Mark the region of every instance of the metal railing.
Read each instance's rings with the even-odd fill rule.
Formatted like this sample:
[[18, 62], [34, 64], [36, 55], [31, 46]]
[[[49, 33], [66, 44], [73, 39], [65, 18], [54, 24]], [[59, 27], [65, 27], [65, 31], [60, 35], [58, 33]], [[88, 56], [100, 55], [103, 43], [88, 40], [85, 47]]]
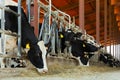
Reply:
[[[12, 10], [5, 6], [5, 1], [3, 0], [2, 4], [3, 2], [3, 4], [0, 5], [1, 13], [1, 27], [0, 31], [1, 35], [1, 43], [0, 47], [1, 45], [2, 55], [5, 55], [6, 54], [5, 47], [5, 34], [13, 36], [16, 36], [18, 39], [18, 50], [17, 57], [20, 57], [21, 55], [21, 0], [18, 0], [18, 12], [16, 12]], [[12, 33], [8, 32], [10, 31], [5, 30], [5, 11], [10, 12], [17, 16], [18, 18], [18, 34]]]

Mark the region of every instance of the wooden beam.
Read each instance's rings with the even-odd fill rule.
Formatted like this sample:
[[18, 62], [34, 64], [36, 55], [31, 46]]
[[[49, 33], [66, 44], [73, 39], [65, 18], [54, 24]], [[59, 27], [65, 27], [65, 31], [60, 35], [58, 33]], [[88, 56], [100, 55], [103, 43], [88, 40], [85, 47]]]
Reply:
[[78, 3], [69, 4], [65, 6], [58, 8], [63, 11], [71, 10], [77, 8], [78, 8], [79, 3], [77, 2]]
[[38, 22], [39, 24], [38, 19], [38, 4], [37, 0], [34, 0], [33, 5], [31, 7], [31, 15], [33, 19], [32, 19], [30, 23], [34, 28], [34, 32], [37, 38], [38, 36]]
[[79, 26], [81, 29], [84, 34], [84, 32], [85, 20], [84, 21], [85, 17], [85, 14], [84, 11], [85, 13], [84, 8], [85, 8], [84, 5], [85, 7], [84, 0], [79, 0]]
[[96, 0], [85, 0], [85, 4], [90, 3]]
[[[86, 13], [85, 12], [85, 17], [90, 16], [93, 14], [96, 14], [94, 10], [91, 11]], [[75, 15], [75, 19], [78, 19], [79, 17], [79, 15]], [[100, 10], [105, 10], [103, 8]]]
[[96, 39], [99, 44], [100, 40], [100, 31], [99, 33], [100, 27], [100, 0], [96, 0]]
[[[70, 3], [73, 1], [70, 1], [68, 5], [64, 6], [59, 8], [60, 10], [65, 11], [77, 8], [79, 7], [79, 1], [75, 3]], [[90, 3], [96, 0], [85, 0], [85, 4]], [[68, 0], [68, 1], [69, 1], [70, 0]]]
[[107, 50], [107, 44], [106, 46], [107, 40], [107, 35], [108, 37], [107, 32], [107, 0], [104, 0], [104, 40], [105, 50]]

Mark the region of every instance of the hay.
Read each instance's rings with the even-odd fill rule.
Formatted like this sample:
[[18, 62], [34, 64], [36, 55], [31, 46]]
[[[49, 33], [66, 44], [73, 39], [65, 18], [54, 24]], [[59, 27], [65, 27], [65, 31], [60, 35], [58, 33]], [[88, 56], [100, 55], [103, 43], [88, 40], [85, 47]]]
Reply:
[[[12, 77], [14, 79], [16, 77], [18, 77], [22, 79], [20, 80], [24, 80], [24, 77], [29, 77], [30, 79], [27, 80], [32, 80], [30, 77], [34, 77], [35, 78], [39, 77], [40, 79], [43, 78], [42, 80], [48, 80], [50, 78], [58, 78], [57, 80], [59, 80], [59, 78], [60, 78], [64, 78], [60, 80], [81, 80], [79, 79], [86, 80], [103, 80], [101, 79], [92, 79], [88, 78], [89, 77], [93, 78], [93, 77], [101, 75], [103, 76], [107, 76], [103, 74], [106, 74], [111, 73], [108, 75], [112, 75], [110, 74], [114, 75], [114, 71], [115, 72], [119, 73], [120, 72], [120, 68], [113, 68], [103, 65], [105, 66], [99, 66], [93, 65], [88, 67], [82, 66], [69, 65], [58, 63], [60, 62], [53, 62], [53, 63], [48, 65], [49, 72], [44, 74], [39, 74], [32, 64], [28, 61], [28, 65], [27, 63], [28, 66], [25, 68], [20, 68], [16, 69], [18, 68], [12, 69], [0, 69], [0, 78], [6, 78], [5, 80], [10, 80], [8, 79], [7, 78]], [[83, 77], [86, 77], [89, 79], [83, 79]], [[56, 79], [52, 79], [50, 80], [54, 80]], [[118, 80], [120, 79], [116, 79], [114, 80]], [[33, 80], [36, 80], [34, 78]]]

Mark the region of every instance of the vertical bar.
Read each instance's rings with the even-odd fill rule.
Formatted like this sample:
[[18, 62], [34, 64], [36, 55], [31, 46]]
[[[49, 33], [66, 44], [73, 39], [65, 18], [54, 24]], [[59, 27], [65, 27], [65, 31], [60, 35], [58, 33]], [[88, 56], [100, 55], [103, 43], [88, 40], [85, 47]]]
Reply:
[[18, 14], [20, 14], [20, 16], [18, 16], [18, 34], [20, 37], [18, 37], [18, 51], [17, 56], [20, 57], [21, 57], [21, 4], [21, 0], [18, 0]]
[[35, 30], [35, 34], [38, 38], [38, 22], [39, 24], [38, 19], [38, 0], [34, 0], [34, 24]]
[[[1, 29], [4, 30], [5, 30], [5, 11], [4, 7], [1, 11]], [[5, 34], [3, 33], [1, 33], [1, 46], [2, 54], [5, 54]], [[5, 6], [5, 1], [3, 1], [2, 0], [1, 5]]]
[[96, 0], [96, 39], [98, 42], [99, 44], [100, 38], [100, 31], [99, 33], [100, 29], [100, 1], [98, 0]]
[[31, 2], [31, 0], [26, 0], [27, 8], [27, 14], [29, 24], [30, 22], [30, 18], [31, 20], [30, 14], [31, 16], [30, 12]]
[[105, 49], [106, 51], [107, 43], [106, 45], [107, 41], [107, 0], [104, 0], [104, 41]]
[[83, 33], [84, 33], [85, 20], [83, 19], [85, 18], [84, 15], [85, 15], [84, 12], [84, 1], [86, 0], [79, 0], [79, 25]]
[[111, 1], [109, 0], [109, 37], [110, 49], [109, 47], [110, 51], [110, 55], [111, 53], [111, 32], [112, 22], [111, 15], [112, 17], [111, 12]]
[[114, 16], [112, 15], [114, 15], [113, 11], [114, 13], [114, 8], [115, 7], [111, 6], [111, 38], [112, 48], [113, 52], [112, 50], [111, 53], [114, 57], [114, 25], [115, 27], [114, 22]]
[[39, 21], [40, 17], [40, 5], [38, 5], [38, 35], [39, 37], [39, 32], [40, 28], [39, 30], [40, 26], [39, 28], [40, 19]]
[[51, 17], [51, 0], [49, 0], [49, 39], [50, 37], [50, 29]]

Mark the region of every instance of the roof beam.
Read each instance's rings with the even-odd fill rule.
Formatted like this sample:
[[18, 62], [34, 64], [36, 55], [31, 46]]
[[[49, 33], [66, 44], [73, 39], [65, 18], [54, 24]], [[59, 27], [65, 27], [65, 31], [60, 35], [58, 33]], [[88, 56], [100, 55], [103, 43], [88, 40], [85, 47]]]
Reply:
[[[79, 1], [75, 3], [70, 3], [67, 5], [59, 8], [60, 10], [65, 11], [70, 10], [76, 8], [78, 8], [79, 4]], [[88, 3], [95, 1], [96, 0], [89, 0], [85, 1], [85, 4]]]
[[79, 3], [77, 2], [78, 3], [69, 4], [65, 6], [59, 8], [60, 10], [65, 11], [73, 9], [78, 7]]
[[[86, 13], [85, 12], [85, 17], [89, 16], [93, 14], [96, 14], [94, 10]], [[75, 15], [75, 19], [79, 18], [79, 15]], [[100, 10], [105, 10], [103, 8]]]

